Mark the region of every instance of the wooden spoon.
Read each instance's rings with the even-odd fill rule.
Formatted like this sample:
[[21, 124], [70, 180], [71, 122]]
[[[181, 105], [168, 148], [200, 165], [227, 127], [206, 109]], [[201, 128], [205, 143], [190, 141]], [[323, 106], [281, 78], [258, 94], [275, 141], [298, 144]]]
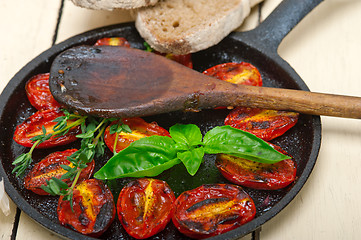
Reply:
[[294, 111], [307, 114], [332, 116], [350, 118], [361, 118], [361, 98], [357, 97], [317, 93], [296, 90], [238, 85], [212, 78], [181, 65], [164, 57], [151, 53], [131, 48], [104, 46], [80, 46], [68, 50], [57, 56], [52, 65], [50, 73], [50, 89], [56, 100], [70, 109], [80, 113], [106, 117], [125, 117], [144, 116], [169, 112], [179, 110], [198, 111], [202, 109], [213, 108], [220, 106], [242, 106], [247, 107]]

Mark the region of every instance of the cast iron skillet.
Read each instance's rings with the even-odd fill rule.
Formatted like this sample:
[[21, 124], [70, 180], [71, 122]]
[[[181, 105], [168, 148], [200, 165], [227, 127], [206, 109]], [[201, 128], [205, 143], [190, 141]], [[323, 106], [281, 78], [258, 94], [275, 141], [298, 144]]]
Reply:
[[[28, 102], [24, 89], [26, 81], [35, 74], [48, 72], [53, 59], [61, 52], [71, 47], [83, 44], [94, 44], [96, 40], [103, 37], [120, 36], [127, 38], [133, 47], [144, 49], [143, 40], [138, 34], [133, 23], [128, 23], [96, 29], [73, 37], [49, 49], [30, 62], [13, 77], [0, 96], [0, 121], [1, 125], [0, 134], [0, 174], [4, 178], [6, 191], [19, 208], [40, 224], [59, 235], [72, 239], [91, 239], [58, 224], [56, 210], [58, 198], [54, 197], [39, 196], [25, 189], [21, 179], [16, 178], [11, 172], [13, 168], [12, 163], [15, 157], [29, 150], [11, 141], [15, 127], [36, 111]], [[206, 50], [193, 54], [194, 69], [200, 71], [220, 63], [246, 61], [254, 65], [260, 70], [265, 86], [305, 90], [309, 90], [305, 84], [293, 69], [277, 55], [277, 48], [284, 36], [310, 11], [323, 0], [285, 0], [260, 26], [250, 32], [240, 33], [232, 33], [217, 45]], [[298, 166], [297, 179], [294, 184], [284, 189], [275, 191], [263, 191], [244, 188], [254, 200], [257, 208], [256, 219], [234, 230], [213, 238], [214, 239], [235, 239], [243, 236], [255, 230], [282, 210], [298, 193], [308, 178], [315, 164], [320, 146], [321, 136], [321, 125], [319, 116], [301, 115], [297, 124], [284, 135], [272, 141], [293, 156]], [[223, 183], [227, 182], [217, 170], [214, 164], [215, 156], [206, 156], [205, 161], [196, 176], [190, 177], [181, 165], [175, 167], [161, 174], [159, 178], [165, 180], [171, 187], [177, 196], [183, 191], [194, 188], [206, 183]], [[198, 113], [190, 113], [176, 112], [148, 117], [144, 120], [151, 121], [156, 120], [159, 125], [167, 129], [175, 123], [195, 123], [200, 127], [203, 133], [218, 125], [222, 125], [228, 110], [209, 110]], [[101, 239], [132, 239], [124, 232], [117, 218]], [[154, 239], [188, 239], [175, 229], [173, 225], [169, 224], [164, 231], [154, 237]], [[116, 200], [120, 190], [130, 178], [108, 182]], [[33, 157], [35, 163], [51, 152], [62, 150], [71, 146], [42, 150], [36, 150]], [[109, 150], [106, 158], [96, 159], [97, 164], [96, 171], [112, 155]], [[78, 147], [80, 143], [75, 143], [70, 147]]]

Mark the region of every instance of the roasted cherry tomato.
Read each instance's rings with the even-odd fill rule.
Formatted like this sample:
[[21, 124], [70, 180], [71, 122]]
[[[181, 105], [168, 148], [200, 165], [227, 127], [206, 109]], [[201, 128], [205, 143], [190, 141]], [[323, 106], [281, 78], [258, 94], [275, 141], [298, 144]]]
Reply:
[[255, 217], [256, 211], [255, 205], [253, 201], [245, 191], [239, 186], [228, 184], [206, 184], [195, 189], [184, 192], [178, 197], [175, 203], [175, 212], [173, 215], [172, 220], [174, 224], [180, 232], [192, 238], [202, 239], [217, 235], [234, 229], [250, 221]]
[[109, 149], [113, 152], [115, 140], [117, 139], [116, 152], [118, 152], [122, 150], [128, 146], [133, 142], [141, 138], [154, 135], [166, 136], [170, 136], [168, 131], [158, 125], [156, 122], [148, 123], [141, 118], [128, 118], [122, 120], [123, 123], [129, 126], [132, 131], [131, 133], [121, 132], [117, 135], [116, 133], [110, 134], [110, 127], [114, 124], [118, 124], [118, 122], [113, 122], [105, 131], [105, 135], [104, 140]]
[[97, 237], [106, 231], [114, 219], [116, 211], [112, 193], [100, 180], [94, 179], [88, 179], [76, 185], [73, 191], [73, 195], [72, 199], [73, 205], [73, 211], [69, 201], [63, 200], [63, 196], [60, 196], [57, 209], [58, 219], [61, 224], [88, 236]]
[[[32, 138], [39, 135], [43, 135], [42, 126], [44, 126], [46, 130], [46, 134], [53, 133], [53, 128], [56, 124], [55, 119], [61, 116], [64, 116], [64, 113], [58, 109], [49, 109], [47, 110], [42, 110], [38, 111], [28, 118], [22, 124], [18, 125], [15, 131], [13, 138], [17, 143], [26, 147], [31, 147], [33, 144]], [[54, 136], [38, 145], [37, 148], [45, 148], [63, 145], [70, 143], [77, 140], [76, 135], [80, 133], [80, 126], [71, 129], [67, 134], [57, 137]], [[73, 121], [69, 121], [68, 124], [69, 124]]]
[[27, 81], [25, 89], [26, 91], [27, 96], [32, 106], [34, 106], [37, 110], [52, 109], [56, 109], [60, 108], [60, 104], [54, 99], [49, 89], [49, 73], [45, 73], [43, 74], [39, 74], [34, 76], [30, 79]]
[[170, 220], [173, 212], [173, 206], [175, 199], [174, 194], [166, 182], [154, 179], [143, 178], [134, 180], [127, 184], [120, 192], [117, 204], [118, 217], [127, 233], [133, 237], [138, 239], [142, 239], [150, 237], [158, 233], [163, 230]]
[[156, 54], [164, 56], [169, 59], [177, 62], [187, 67], [192, 68], [193, 68], [193, 66], [191, 54], [182, 55], [178, 55], [170, 53], [164, 54], [166, 53], [160, 53], [156, 51], [155, 52]]
[[[77, 151], [77, 149], [68, 149], [68, 150], [51, 153], [39, 162], [35, 164], [33, 168], [24, 179], [24, 184], [25, 188], [32, 191], [37, 194], [42, 195], [50, 195], [41, 188], [42, 185], [47, 185], [45, 180], [49, 180], [53, 177], [60, 179], [61, 176], [67, 172], [67, 171], [62, 168], [61, 165], [66, 165], [72, 167], [74, 166], [71, 163], [67, 158]], [[82, 169], [81, 173], [77, 182], [81, 182], [89, 178], [93, 172], [95, 164], [93, 159], [93, 162], [88, 163], [86, 168]], [[62, 180], [70, 186], [73, 182], [68, 179]]]
[[231, 111], [225, 120], [225, 124], [251, 133], [264, 140], [267, 141], [271, 140], [283, 134], [297, 123], [299, 114], [295, 112], [280, 111], [272, 110], [268, 110], [255, 108], [237, 107]]
[[[216, 165], [224, 177], [230, 181], [236, 184], [255, 189], [272, 190], [283, 188], [289, 185], [295, 180], [297, 168], [293, 159], [284, 160], [274, 164], [268, 164], [256, 162], [233, 156], [224, 154], [218, 154], [216, 160]], [[277, 145], [269, 144], [278, 151], [286, 155], [289, 155]]]
[[121, 37], [112, 37], [110, 38], [104, 38], [97, 40], [97, 42], [93, 45], [97, 46], [104, 45], [113, 46], [117, 46], [128, 47], [129, 49], [130, 45], [129, 43], [125, 38]]
[[231, 62], [229, 63], [219, 64], [204, 71], [203, 74], [223, 80], [229, 82], [236, 84], [250, 85], [255, 86], [262, 86], [262, 79], [260, 74], [257, 68], [250, 64], [245, 62], [237, 63]]

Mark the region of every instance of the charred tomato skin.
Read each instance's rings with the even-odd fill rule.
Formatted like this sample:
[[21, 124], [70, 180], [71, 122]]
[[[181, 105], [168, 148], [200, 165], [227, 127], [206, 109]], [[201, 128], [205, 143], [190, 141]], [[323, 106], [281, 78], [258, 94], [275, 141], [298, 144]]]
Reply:
[[[245, 187], [263, 190], [275, 190], [283, 188], [289, 185], [295, 181], [297, 169], [295, 161], [292, 159], [288, 159], [272, 164], [260, 163], [225, 154], [218, 154], [216, 158], [216, 165], [218, 169], [225, 178], [231, 182]], [[269, 143], [269, 144], [278, 151], [289, 156], [289, 154], [276, 145]]]
[[94, 45], [95, 46], [107, 45], [108, 46], [116, 46], [129, 47], [127, 48], [131, 47], [129, 42], [128, 42], [126, 38], [120, 37], [111, 37], [109, 38], [104, 38], [98, 39]]
[[81, 233], [93, 237], [98, 237], [106, 231], [113, 221], [115, 217], [116, 211], [112, 193], [102, 181], [95, 179], [88, 179], [76, 185], [73, 191], [73, 212], [69, 201], [63, 200], [63, 196], [60, 196], [57, 210], [59, 222], [65, 226]]
[[[131, 133], [127, 133], [121, 132], [118, 137], [117, 141], [116, 152], [119, 152], [127, 147], [133, 142], [141, 138], [154, 135], [165, 136], [170, 136], [169, 132], [160, 126], [155, 122], [148, 123], [141, 118], [136, 117], [134, 118], [126, 118], [122, 120], [123, 123], [129, 126], [132, 131]], [[114, 122], [106, 128], [104, 135], [104, 141], [110, 150], [113, 151], [114, 145], [116, 138], [116, 134], [110, 134], [110, 129], [111, 125], [115, 124], [118, 122]]]
[[251, 133], [264, 140], [265, 141], [269, 141], [273, 139], [282, 135], [296, 124], [298, 120], [299, 113], [294, 112], [271, 110], [261, 109], [257, 108], [237, 107], [230, 112], [227, 116], [225, 120], [225, 125], [229, 125], [232, 127], [246, 131]]
[[[42, 129], [43, 125], [46, 129], [48, 134], [54, 131], [51, 129], [55, 126], [56, 122], [53, 121], [59, 117], [64, 116], [64, 114], [61, 110], [57, 109], [48, 109], [44, 110], [40, 110], [36, 112], [22, 123], [16, 127], [13, 138], [17, 143], [23, 146], [28, 147], [33, 147], [33, 142], [31, 139], [36, 136], [43, 134]], [[73, 142], [77, 140], [76, 135], [80, 133], [80, 126], [71, 129], [67, 134], [57, 137], [54, 136], [47, 140], [39, 144], [36, 148], [47, 148], [64, 145]]]
[[263, 82], [260, 74], [257, 68], [251, 64], [246, 62], [235, 63], [237, 62], [228, 62], [230, 63], [225, 63], [214, 66], [204, 71], [203, 70], [203, 74], [225, 81], [230, 82], [236, 84], [248, 85], [257, 86], [262, 86]]
[[256, 212], [255, 204], [248, 194], [239, 186], [231, 184], [205, 184], [195, 189], [184, 192], [178, 197], [175, 203], [175, 211], [172, 218], [172, 222], [180, 232], [189, 237], [199, 239], [211, 237], [234, 229], [254, 219]]
[[150, 237], [162, 231], [169, 222], [173, 213], [174, 209], [173, 205], [175, 200], [174, 194], [166, 182], [160, 180], [147, 178], [140, 179], [137, 179], [132, 181], [121, 190], [117, 203], [117, 207], [118, 217], [122, 225], [129, 235], [138, 239], [142, 239]]
[[[46, 185], [46, 180], [50, 181], [49, 180], [53, 177], [60, 179], [61, 176], [67, 172], [60, 165], [66, 165], [70, 166], [71, 162], [66, 159], [78, 150], [76, 149], [68, 149], [64, 151], [60, 151], [52, 153], [47, 156], [39, 162], [35, 164], [31, 171], [28, 173], [24, 179], [24, 184], [25, 188], [32, 191], [37, 194], [42, 195], [51, 195], [40, 188], [42, 185]], [[82, 169], [81, 173], [77, 182], [81, 182], [87, 179], [89, 179], [93, 172], [95, 164], [94, 160], [88, 163], [86, 168]], [[70, 186], [73, 182], [68, 179], [62, 180]]]
[[27, 97], [32, 106], [36, 108], [37, 110], [52, 109], [56, 109], [60, 108], [60, 104], [55, 100], [50, 91], [49, 86], [49, 73], [41, 73], [43, 74], [38, 74], [29, 79], [26, 84], [25, 88]]

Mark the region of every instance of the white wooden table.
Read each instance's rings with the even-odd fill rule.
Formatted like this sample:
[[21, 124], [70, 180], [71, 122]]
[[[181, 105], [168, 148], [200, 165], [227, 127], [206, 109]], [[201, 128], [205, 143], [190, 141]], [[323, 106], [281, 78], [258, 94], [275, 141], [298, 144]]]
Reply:
[[[293, 201], [277, 216], [262, 226], [260, 236], [261, 240], [283, 239], [360, 239], [361, 229], [361, 121], [357, 120], [322, 117], [323, 135], [320, 153], [314, 170], [305, 186]], [[281, 44], [279, 53], [300, 75], [312, 91], [361, 96], [361, 79], [360, 75], [361, 65], [361, 0], [326, 0], [297, 25]], [[4, 88], [13, 75], [29, 61], [54, 44], [85, 31], [110, 24], [131, 21], [130, 12], [118, 10], [112, 12], [87, 10], [76, 7], [68, 0], [25, 0], [9, 1], [1, 0], [0, 5], [0, 92]], [[26, 239], [51, 240], [59, 238], [33, 221], [25, 214], [18, 210], [15, 204], [11, 202], [11, 216], [5, 216], [0, 211], [0, 239]], [[240, 30], [250, 29], [257, 25], [258, 18], [264, 19], [281, 0], [266, 0], [259, 10], [257, 6]], [[251, 239], [250, 234], [244, 239]]]

